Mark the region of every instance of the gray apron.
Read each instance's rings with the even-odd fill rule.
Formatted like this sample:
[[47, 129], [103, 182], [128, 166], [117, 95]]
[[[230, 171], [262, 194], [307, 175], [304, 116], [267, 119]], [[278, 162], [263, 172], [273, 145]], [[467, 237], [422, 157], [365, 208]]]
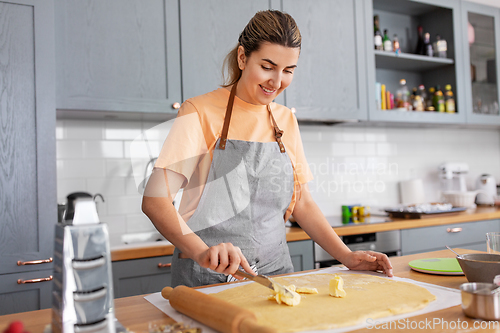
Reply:
[[[222, 243], [230, 243], [239, 247], [251, 266], [255, 266], [259, 274], [272, 275], [294, 272], [287, 245], [284, 221], [284, 215], [291, 201], [294, 189], [293, 167], [281, 139], [283, 132], [277, 126], [268, 105], [269, 116], [275, 131], [276, 142], [252, 142], [236, 140], [227, 140], [227, 136], [236, 87], [236, 83], [231, 91], [226, 112], [222, 133], [215, 146], [213, 157], [207, 180], [198, 206], [187, 225], [210, 247]], [[187, 258], [179, 258], [179, 251], [176, 247], [172, 261], [172, 287], [183, 285], [191, 287], [226, 282], [227, 276], [199, 266], [194, 260]]]

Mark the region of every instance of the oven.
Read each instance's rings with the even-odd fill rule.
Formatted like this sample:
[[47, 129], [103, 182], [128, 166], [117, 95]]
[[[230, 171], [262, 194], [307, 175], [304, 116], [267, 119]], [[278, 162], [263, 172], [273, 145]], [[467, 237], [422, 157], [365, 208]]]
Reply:
[[[383, 232], [369, 233], [345, 236], [339, 236], [348, 247], [353, 251], [367, 251], [369, 250], [384, 253], [389, 256], [401, 256], [401, 243], [400, 230], [392, 230]], [[331, 256], [317, 244], [314, 244], [315, 256], [315, 267], [318, 268], [327, 267], [341, 263]]]

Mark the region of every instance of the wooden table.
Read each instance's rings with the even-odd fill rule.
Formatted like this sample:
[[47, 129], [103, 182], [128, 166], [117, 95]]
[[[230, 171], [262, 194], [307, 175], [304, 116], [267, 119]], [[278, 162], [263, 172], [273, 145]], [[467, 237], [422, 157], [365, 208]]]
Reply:
[[[169, 324], [174, 322], [173, 320], [152, 305], [141, 296], [132, 296], [134, 297], [120, 298], [115, 300], [116, 316], [119, 321], [126, 327], [135, 332], [148, 332], [148, 322], [156, 321], [160, 323]], [[446, 276], [425, 274], [414, 271], [409, 268], [408, 263], [413, 260], [427, 258], [449, 258], [454, 257], [453, 253], [447, 250], [438, 251], [391, 258], [394, 270], [396, 276], [456, 289], [463, 283], [468, 282], [464, 276]], [[431, 329], [423, 329], [430, 332], [457, 332], [461, 331], [474, 332], [500, 332], [500, 324], [497, 322], [497, 329], [473, 329], [474, 322], [479, 322], [465, 316], [459, 306], [449, 308], [418, 316], [412, 317], [408, 320], [424, 325], [426, 320], [432, 322], [435, 320], [446, 321], [454, 324], [449, 324], [449, 327], [459, 322], [463, 326], [465, 321], [468, 326], [468, 330], [451, 329], [447, 330], [438, 325]], [[11, 321], [20, 320], [24, 323], [27, 330], [33, 333], [39, 332], [43, 332], [45, 326], [50, 323], [51, 317], [51, 309], [43, 310], [0, 316], [0, 333], [4, 330]], [[383, 332], [400, 332], [401, 330], [394, 324], [392, 329], [384, 329]], [[454, 249], [460, 253], [471, 253], [475, 251], [460, 249]], [[355, 332], [372, 332], [377, 330], [364, 328]]]

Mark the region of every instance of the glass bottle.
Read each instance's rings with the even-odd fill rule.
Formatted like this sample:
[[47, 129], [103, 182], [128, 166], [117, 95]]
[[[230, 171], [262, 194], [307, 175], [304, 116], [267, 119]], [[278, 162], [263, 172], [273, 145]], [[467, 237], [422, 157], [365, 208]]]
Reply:
[[379, 26], [379, 17], [380, 16], [376, 15], [374, 17], [374, 44], [375, 50], [383, 50], [383, 44], [381, 32]]
[[455, 105], [455, 101], [453, 95], [453, 93], [451, 89], [451, 85], [449, 84], [448, 83], [445, 87], [445, 106], [446, 112], [452, 113], [456, 112]]
[[418, 93], [421, 97], [423, 105], [424, 110], [426, 109], [427, 103], [428, 98], [427, 93], [423, 84], [420, 84], [418, 88]]
[[434, 87], [430, 87], [426, 106], [426, 110], [429, 111], [434, 111], [437, 109], [435, 109], [433, 101], [434, 101], [435, 89]]
[[383, 43], [384, 51], [392, 51], [392, 43], [389, 37], [388, 36], [388, 30], [386, 29], [384, 30]]
[[393, 51], [397, 54], [395, 55], [399, 55], [401, 52], [400, 44], [398, 39], [397, 34], [394, 34], [393, 41]]
[[434, 107], [437, 112], [443, 112], [447, 111], [445, 109], [444, 96], [441, 90], [439, 84], [438, 86], [437, 84], [435, 94], [434, 92], [433, 105]]
[[426, 32], [424, 36], [424, 45], [425, 55], [433, 57], [433, 48], [431, 43], [430, 42], [430, 33]]
[[441, 58], [446, 58], [447, 56], [447, 44], [446, 40], [442, 39], [440, 35], [438, 33], [436, 36], [436, 40], [433, 44], [433, 47], [434, 55]]
[[419, 25], [417, 29], [418, 33], [418, 38], [415, 54], [424, 55], [425, 55], [424, 43], [423, 32], [423, 27]]
[[409, 96], [410, 94], [406, 85], [406, 80], [401, 78], [400, 83], [400, 88], [397, 90], [395, 98], [395, 106], [398, 110], [405, 111], [409, 110], [410, 108]]

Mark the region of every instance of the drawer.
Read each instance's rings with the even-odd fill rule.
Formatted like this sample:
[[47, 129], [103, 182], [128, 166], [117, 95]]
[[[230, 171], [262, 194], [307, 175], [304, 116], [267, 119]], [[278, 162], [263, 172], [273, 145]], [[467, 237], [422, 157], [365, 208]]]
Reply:
[[[51, 303], [52, 281], [43, 281], [53, 275], [53, 270], [41, 270], [39, 271], [25, 272], [0, 275], [0, 315], [22, 312], [38, 310], [51, 307]], [[33, 280], [41, 282], [19, 284], [18, 280], [26, 281]]]
[[172, 256], [155, 257], [139, 259], [119, 261], [112, 261], [114, 297], [116, 298], [153, 293], [161, 291], [165, 287], [171, 285], [171, 269], [170, 265], [172, 260]]
[[462, 245], [477, 243], [486, 243], [486, 238], [485, 233], [493, 231], [500, 231], [500, 220], [483, 221], [445, 225], [429, 227], [401, 230], [401, 242], [403, 255], [411, 253], [416, 253], [439, 249], [444, 249], [446, 244], [452, 247], [459, 247]]

